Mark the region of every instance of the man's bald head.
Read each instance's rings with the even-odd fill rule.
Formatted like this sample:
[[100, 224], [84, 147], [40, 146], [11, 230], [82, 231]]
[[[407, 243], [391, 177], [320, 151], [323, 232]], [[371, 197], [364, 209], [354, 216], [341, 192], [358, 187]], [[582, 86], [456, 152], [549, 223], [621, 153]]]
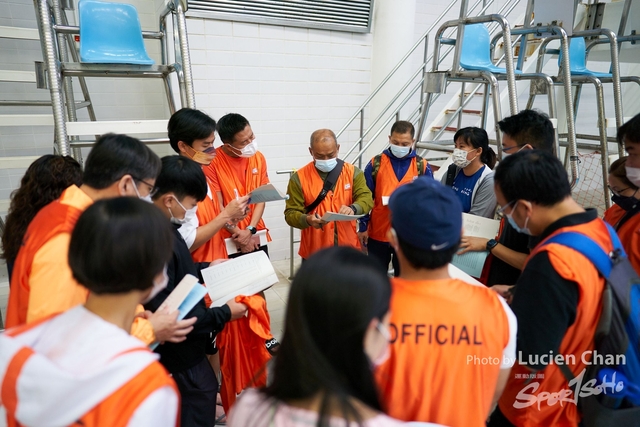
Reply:
[[331, 142], [337, 145], [337, 139], [335, 134], [332, 130], [328, 129], [320, 129], [315, 131], [311, 134], [310, 141], [310, 147], [312, 150], [315, 143], [329, 143]]
[[314, 159], [319, 160], [325, 160], [337, 157], [338, 153], [339, 147], [335, 133], [329, 129], [320, 129], [312, 132], [310, 139], [310, 146], [309, 150]]

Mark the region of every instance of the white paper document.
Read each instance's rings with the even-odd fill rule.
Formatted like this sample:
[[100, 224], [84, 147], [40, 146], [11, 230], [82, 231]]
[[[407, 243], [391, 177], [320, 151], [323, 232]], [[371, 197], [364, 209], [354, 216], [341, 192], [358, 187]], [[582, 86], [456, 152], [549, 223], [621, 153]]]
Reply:
[[267, 202], [283, 200], [289, 199], [289, 195], [281, 192], [270, 183], [259, 187], [254, 190], [250, 193], [250, 199], [249, 203], [251, 204]]
[[480, 237], [488, 239], [493, 239], [497, 236], [499, 229], [500, 221], [474, 215], [463, 213], [463, 228], [465, 236]]
[[240, 295], [253, 295], [265, 289], [278, 282], [278, 278], [268, 257], [263, 251], [257, 251], [207, 268], [200, 271], [203, 277], [212, 302], [212, 307], [218, 307], [224, 305], [227, 301]]
[[477, 252], [468, 252], [461, 255], [455, 254], [452, 259], [451, 264], [453, 265], [465, 273], [473, 277], [480, 277], [487, 257], [489, 253], [488, 251], [483, 251]]
[[[195, 306], [199, 301], [203, 299], [207, 292], [206, 288], [200, 284], [197, 278], [189, 274], [187, 274], [174, 289], [157, 310], [168, 308], [170, 313], [179, 310], [179, 312], [177, 320], [182, 320]], [[150, 350], [155, 350], [159, 344], [157, 341], [149, 346]]]
[[457, 279], [461, 280], [472, 285], [481, 286], [486, 286], [466, 273], [452, 264], [448, 264], [448, 272], [451, 277]]
[[322, 220], [326, 222], [337, 221], [353, 221], [358, 219], [364, 216], [365, 215], [348, 215], [331, 212], [325, 212], [321, 219]]
[[389, 202], [390, 196], [382, 196], [381, 198], [382, 204], [383, 206], [387, 206]]
[[[252, 236], [252, 239], [261, 246], [268, 244], [267, 237], [267, 229], [261, 230], [256, 232], [256, 234]], [[228, 256], [240, 252], [240, 250], [236, 244], [236, 242], [231, 238], [226, 238], [225, 243]]]

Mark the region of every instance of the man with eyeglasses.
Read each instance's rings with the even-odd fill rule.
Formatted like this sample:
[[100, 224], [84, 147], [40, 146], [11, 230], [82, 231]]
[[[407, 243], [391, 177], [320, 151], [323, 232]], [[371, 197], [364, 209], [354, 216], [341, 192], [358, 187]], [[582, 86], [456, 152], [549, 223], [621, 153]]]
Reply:
[[[155, 180], [160, 171], [161, 165], [159, 158], [139, 140], [124, 135], [106, 134], [97, 141], [87, 158], [81, 186], [72, 185], [65, 190], [59, 199], [44, 207], [31, 222], [25, 234], [23, 245], [18, 253], [11, 282], [6, 322], [8, 328], [33, 322], [53, 314], [62, 312], [86, 301], [88, 294], [87, 289], [79, 285], [73, 276], [67, 258], [71, 233], [80, 215], [97, 200], [124, 196], [137, 197], [151, 202], [150, 198], [154, 191]], [[196, 318], [176, 322], [178, 311], [172, 314], [162, 311], [136, 318], [130, 333], [147, 344], [157, 341], [181, 342], [191, 330]], [[98, 256], [100, 248], [94, 248]]]
[[[488, 286], [499, 285], [496, 289], [506, 297], [510, 296], [510, 289], [517, 281], [530, 250], [537, 241], [518, 231], [502, 217], [499, 234], [496, 239], [488, 239], [464, 236], [461, 242], [461, 254], [470, 251], [489, 251], [490, 255], [487, 259], [483, 271], [481, 281]], [[502, 144], [503, 158], [520, 151], [534, 149], [554, 154], [554, 143], [555, 133], [553, 125], [546, 114], [533, 110], [524, 110], [519, 113], [501, 120], [498, 125], [502, 133]]]
[[[519, 232], [537, 237], [541, 243], [533, 249], [517, 282], [511, 306], [518, 320], [518, 360], [511, 373], [497, 409], [491, 417], [490, 427], [578, 426], [581, 417], [572, 392], [563, 405], [549, 397], [569, 391], [566, 378], [558, 365], [566, 365], [575, 377], [581, 375], [590, 363], [594, 347], [594, 336], [602, 308], [604, 281], [593, 264], [579, 252], [559, 244], [543, 244], [547, 239], [565, 232], [579, 233], [594, 241], [605, 253], [613, 252], [613, 244], [605, 223], [594, 209], [585, 210], [572, 197], [567, 173], [560, 160], [553, 154], [538, 150], [525, 150], [503, 160], [496, 169], [494, 181], [497, 200], [509, 223]], [[524, 396], [529, 396], [529, 402], [539, 400], [538, 404], [528, 405]]]

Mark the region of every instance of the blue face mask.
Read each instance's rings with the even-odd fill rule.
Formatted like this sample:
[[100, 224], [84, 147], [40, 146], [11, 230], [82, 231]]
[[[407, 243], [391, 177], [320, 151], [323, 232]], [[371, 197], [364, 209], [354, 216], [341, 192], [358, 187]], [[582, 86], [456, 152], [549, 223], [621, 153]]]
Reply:
[[327, 173], [331, 171], [336, 167], [337, 163], [337, 158], [333, 158], [328, 160], [323, 160], [315, 159], [315, 167], [322, 172], [323, 172]]
[[[505, 216], [506, 216], [509, 223], [517, 232], [531, 236], [532, 234], [530, 230], [529, 230], [527, 226], [529, 218], [529, 217], [526, 218], [524, 226], [521, 228], [517, 225], [511, 214], [506, 214], [505, 212]], [[519, 202], [516, 202], [513, 207], [511, 211], [513, 213], [518, 203]]]
[[411, 146], [405, 147], [403, 147], [391, 144], [389, 148], [392, 154], [397, 158], [403, 158], [407, 156], [410, 152], [411, 150]]

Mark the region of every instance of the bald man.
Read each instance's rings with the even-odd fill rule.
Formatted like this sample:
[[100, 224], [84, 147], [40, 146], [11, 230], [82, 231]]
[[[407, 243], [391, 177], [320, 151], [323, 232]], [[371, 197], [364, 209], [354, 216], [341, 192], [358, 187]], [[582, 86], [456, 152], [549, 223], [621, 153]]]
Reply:
[[338, 160], [339, 148], [335, 134], [330, 129], [320, 129], [311, 134], [309, 152], [314, 160], [291, 175], [287, 191], [289, 195], [284, 212], [286, 221], [290, 226], [301, 229], [301, 237], [299, 254], [304, 260], [320, 249], [331, 246], [349, 246], [360, 249], [360, 243], [357, 235], [355, 218], [351, 221], [327, 222], [320, 220], [326, 212], [334, 212], [346, 215], [360, 215], [369, 213], [373, 205], [372, 195], [367, 185], [363, 172], [351, 164]]

